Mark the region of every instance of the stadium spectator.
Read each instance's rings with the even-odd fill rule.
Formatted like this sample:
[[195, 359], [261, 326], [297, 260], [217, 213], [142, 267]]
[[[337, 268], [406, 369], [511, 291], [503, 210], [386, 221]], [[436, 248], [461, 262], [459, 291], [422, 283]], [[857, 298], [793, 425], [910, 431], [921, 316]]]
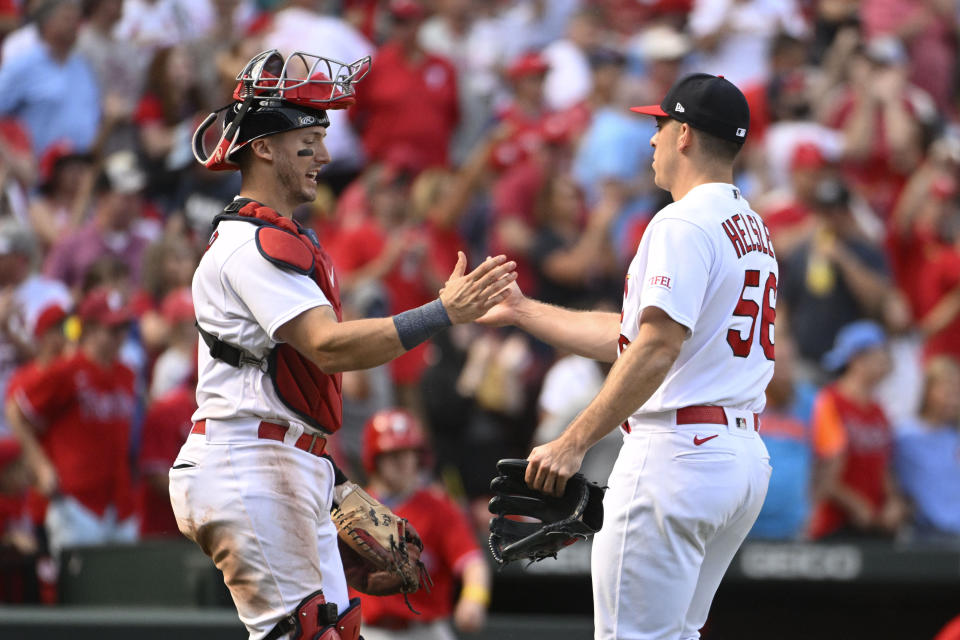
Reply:
[[907, 82], [906, 53], [901, 43], [894, 37], [874, 38], [846, 60], [848, 80], [826, 117], [826, 125], [843, 131], [845, 151], [843, 165], [844, 175], [883, 220], [887, 219], [906, 180], [921, 159], [923, 127], [930, 125], [937, 115], [935, 107], [928, 94]]
[[[38, 253], [33, 237], [28, 230], [8, 219], [0, 227], [0, 396], [5, 396], [9, 379], [15, 369], [35, 355], [34, 334], [40, 313], [53, 302], [65, 308], [70, 306], [71, 300], [69, 292], [62, 283], [37, 274], [34, 270]], [[6, 420], [0, 416], [0, 437], [9, 435]]]
[[115, 127], [104, 142], [104, 152], [108, 154], [119, 150], [133, 148], [136, 142], [135, 130], [130, 120], [136, 101], [143, 88], [145, 66], [149, 60], [149, 55], [130, 41], [117, 37], [114, 30], [120, 19], [123, 11], [124, 0], [88, 0], [83, 2], [84, 20], [77, 39], [77, 50], [89, 64], [98, 82], [104, 113], [111, 113], [117, 121]]
[[149, 393], [150, 399], [157, 399], [166, 395], [174, 389], [183, 385], [185, 380], [190, 379], [196, 367], [198, 334], [195, 328], [195, 315], [190, 288], [183, 287], [169, 292], [161, 304], [160, 312], [169, 329], [168, 346], [158, 357], [153, 366]]
[[924, 372], [924, 388], [920, 410], [916, 417], [896, 425], [894, 448], [894, 460], [897, 476], [912, 507], [912, 518], [916, 535], [921, 538], [956, 537], [960, 535], [960, 469], [960, 370], [957, 361], [943, 355], [928, 360]]
[[6, 404], [7, 418], [14, 433], [20, 442], [35, 479], [35, 492], [31, 494], [30, 506], [34, 517], [45, 524], [49, 546], [54, 557], [63, 547], [134, 541], [137, 533], [127, 457], [134, 404], [134, 374], [117, 360], [131, 317], [118, 292], [100, 289], [90, 293], [79, 305], [78, 312], [83, 327], [79, 347], [75, 353], [62, 356], [35, 376], [31, 376]]
[[770, 455], [770, 463], [773, 469], [764, 505], [750, 533], [752, 538], [788, 540], [797, 539], [806, 535], [812, 508], [812, 487], [813, 453], [811, 422], [816, 388], [808, 382], [798, 379], [795, 374], [795, 347], [787, 334], [781, 333], [777, 335], [776, 353], [777, 361], [773, 377], [766, 390], [767, 405], [760, 417], [763, 440]]
[[51, 144], [39, 160], [39, 192], [33, 199], [29, 207], [30, 225], [45, 249], [51, 247], [64, 237], [73, 233], [82, 225], [88, 213], [95, 174], [94, 158], [89, 154], [75, 152], [68, 141], [64, 140]]
[[[429, 551], [422, 556], [433, 582], [432, 587], [409, 595], [409, 606], [420, 613], [419, 617], [411, 612], [403, 595], [376, 597], [353, 593], [361, 598], [364, 636], [370, 640], [423, 637], [436, 638], [453, 638], [450, 620], [460, 632], [477, 632], [484, 626], [490, 599], [490, 571], [465, 514], [442, 490], [428, 485], [429, 453], [427, 437], [418, 419], [408, 412], [396, 409], [388, 409], [375, 414], [364, 427], [363, 465], [369, 476], [368, 492], [393, 510], [397, 515], [408, 519], [415, 528]], [[463, 583], [454, 607], [455, 583], [458, 578]]]
[[774, 189], [763, 196], [760, 211], [769, 230], [781, 265], [788, 262], [797, 248], [810, 239], [817, 222], [813, 212], [817, 197], [817, 186], [832, 175], [827, 161], [818, 145], [804, 143], [796, 146], [790, 159], [789, 184], [788, 188]]
[[549, 67], [545, 78], [544, 93], [546, 104], [550, 109], [558, 111], [569, 108], [589, 98], [592, 87], [592, 74], [589, 58], [594, 48], [598, 45], [601, 34], [599, 17], [594, 9], [584, 8], [573, 15], [568, 23], [566, 37], [554, 41], [543, 49], [542, 55]]
[[390, 0], [390, 10], [393, 26], [390, 39], [376, 52], [375, 61], [358, 94], [361, 98], [350, 114], [355, 125], [361, 128], [363, 145], [369, 160], [386, 162], [393, 154], [416, 155], [418, 169], [447, 165], [452, 137], [459, 120], [459, 106], [456, 70], [448, 60], [427, 52], [420, 45], [417, 34], [426, 12], [417, 0]]
[[19, 55], [5, 60], [0, 65], [0, 114], [14, 116], [21, 119], [29, 132], [34, 151], [39, 157], [54, 142], [65, 139], [78, 151], [88, 151], [93, 145], [99, 131], [101, 116], [99, 89], [91, 66], [75, 48], [81, 13], [76, 0], [50, 0], [39, 7], [35, 16], [40, 41]]
[[152, 399], [144, 419], [137, 467], [140, 477], [140, 484], [137, 499], [137, 511], [141, 537], [162, 537], [179, 536], [179, 531], [171, 506], [169, 494], [169, 471], [192, 426], [191, 416], [197, 407], [195, 396], [195, 371], [191, 371], [189, 377], [179, 385]]
[[781, 0], [774, 2], [766, 0], [694, 0], [687, 27], [695, 40], [702, 57], [694, 63], [695, 70], [715, 74], [722, 74], [737, 86], [747, 89], [752, 85], [764, 83], [768, 72], [768, 48], [776, 33], [783, 32], [798, 38], [805, 34], [806, 26], [800, 11], [799, 3], [794, 0]]
[[146, 85], [142, 96], [133, 113], [133, 121], [137, 126], [143, 167], [147, 180], [143, 194], [167, 213], [181, 208], [186, 197], [185, 190], [191, 187], [189, 179], [194, 162], [191, 141], [202, 99], [200, 88], [196, 83], [196, 75], [191, 72], [191, 61], [185, 46], [159, 48], [154, 54], [146, 71]]
[[124, 0], [123, 13], [119, 23], [115, 27], [116, 36], [139, 47], [150, 50], [172, 46], [202, 37], [212, 28], [215, 20], [214, 9], [210, 0]]
[[610, 241], [612, 224], [623, 205], [623, 194], [618, 184], [612, 182], [603, 187], [601, 198], [589, 213], [585, 211], [581, 195], [572, 178], [565, 174], [557, 174], [548, 179], [541, 190], [535, 209], [536, 229], [530, 252], [531, 263], [537, 280], [536, 288], [541, 301], [567, 307], [575, 306], [590, 298], [600, 298], [616, 301], [621, 292], [619, 264]]
[[933, 264], [941, 253], [949, 250], [956, 232], [956, 223], [958, 212], [957, 196], [960, 191], [957, 178], [960, 167], [960, 136], [954, 133], [942, 136], [933, 142], [924, 161], [912, 174], [895, 206], [889, 226], [888, 249], [897, 284], [907, 296], [914, 319], [921, 322], [943, 294], [938, 288], [936, 279], [929, 277], [933, 269]]
[[889, 290], [885, 257], [881, 250], [865, 239], [851, 213], [849, 192], [840, 181], [832, 179], [818, 183], [814, 196], [815, 223], [809, 240], [801, 244], [781, 266], [782, 271], [779, 290], [778, 312], [789, 315], [789, 327], [797, 344], [800, 357], [815, 366], [830, 348], [840, 328], [859, 319], [878, 316]]
[[813, 443], [818, 465], [815, 496], [818, 501], [809, 527], [812, 538], [856, 536], [893, 536], [908, 516], [908, 509], [895, 480], [892, 467], [892, 434], [886, 417], [874, 398], [875, 387], [889, 372], [891, 365], [883, 329], [872, 321], [859, 321], [846, 326], [838, 332], [833, 348], [823, 356], [825, 368], [838, 373], [837, 380], [820, 391], [816, 397], [813, 415]]
[[104, 256], [113, 256], [121, 259], [127, 266], [135, 283], [139, 283], [143, 255], [149, 241], [138, 233], [137, 225], [143, 212], [143, 205], [140, 195], [146, 183], [146, 178], [137, 165], [135, 155], [129, 151], [120, 151], [106, 159], [104, 168], [95, 185], [94, 211], [92, 220], [74, 233], [61, 239], [47, 257], [44, 268], [46, 275], [57, 279], [72, 287], [78, 286], [87, 270], [96, 260]]
[[910, 82], [922, 89], [932, 97], [941, 112], [948, 112], [953, 106], [957, 52], [954, 26], [957, 20], [957, 7], [955, 2], [936, 0], [865, 0], [860, 7], [864, 32], [868, 38], [887, 36], [901, 40], [906, 48]]
[[631, 73], [629, 104], [657, 104], [680, 76], [685, 60], [692, 50], [692, 43], [687, 35], [666, 24], [655, 24], [638, 33], [630, 40], [629, 51], [633, 64], [641, 68], [642, 73], [635, 71]]
[[626, 109], [622, 88], [625, 60], [623, 55], [612, 49], [596, 49], [590, 56], [593, 87], [587, 102], [591, 112], [590, 122], [577, 143], [577, 148], [570, 171], [585, 192], [587, 204], [593, 205], [600, 196], [603, 185], [609, 181], [617, 181], [626, 192], [627, 203], [644, 198], [654, 186], [643, 170], [650, 162], [653, 152], [649, 141], [657, 129], [645, 118], [637, 118]]
[[197, 262], [197, 250], [189, 238], [183, 234], [169, 233], [147, 247], [143, 255], [141, 287], [130, 296], [132, 309], [138, 320], [140, 336], [144, 346], [149, 353], [157, 353], [165, 347], [168, 341], [171, 328], [163, 313], [162, 304], [169, 294], [177, 289], [190, 287]]
[[24, 508], [26, 492], [31, 483], [30, 474], [24, 462], [20, 445], [16, 438], [0, 438], [0, 579], [0, 602], [5, 603], [37, 602], [38, 598], [35, 555], [38, 549], [38, 543], [31, 523], [26, 516]]

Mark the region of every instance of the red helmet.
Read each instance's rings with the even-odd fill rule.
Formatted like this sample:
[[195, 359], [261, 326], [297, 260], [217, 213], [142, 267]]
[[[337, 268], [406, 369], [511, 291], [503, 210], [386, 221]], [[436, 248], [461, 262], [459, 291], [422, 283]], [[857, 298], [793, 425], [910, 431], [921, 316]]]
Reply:
[[[239, 168], [232, 156], [252, 140], [294, 129], [315, 126], [329, 126], [326, 109], [346, 109], [355, 103], [354, 84], [363, 78], [370, 69], [370, 56], [349, 64], [303, 52], [295, 52], [285, 59], [276, 49], [263, 52], [251, 59], [237, 77], [238, 83], [233, 95], [235, 101], [208, 115], [193, 135], [193, 149], [196, 160], [210, 170], [233, 170]], [[204, 134], [223, 113], [222, 133], [211, 154], [204, 149]]]
[[419, 450], [423, 455], [428, 452], [428, 444], [426, 434], [418, 419], [411, 413], [403, 409], [386, 409], [375, 413], [365, 424], [363, 435], [362, 463], [367, 474], [373, 474], [376, 469], [376, 459], [381, 453], [407, 449]]

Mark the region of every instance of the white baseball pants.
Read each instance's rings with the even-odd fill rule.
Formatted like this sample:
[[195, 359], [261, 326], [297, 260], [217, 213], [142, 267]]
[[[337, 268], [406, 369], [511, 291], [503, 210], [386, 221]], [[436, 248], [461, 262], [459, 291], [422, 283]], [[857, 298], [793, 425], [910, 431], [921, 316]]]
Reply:
[[330, 461], [291, 446], [303, 432], [302, 426], [291, 426], [282, 442], [257, 438], [258, 421], [206, 421], [206, 434], [190, 434], [170, 472], [170, 497], [180, 531], [200, 546], [222, 573], [250, 640], [260, 640], [306, 597], [321, 587], [327, 601], [337, 603], [340, 613], [348, 607], [348, 593], [337, 544], [337, 532], [330, 517], [334, 474]]
[[771, 471], [767, 450], [753, 426], [753, 414], [727, 409], [728, 425], [675, 425], [674, 412], [656, 415], [627, 435], [609, 480], [604, 502], [605, 518], [601, 531], [595, 536], [592, 552], [592, 570], [596, 640], [696, 640], [705, 622], [713, 597], [728, 566], [754, 522], [763, 504]]

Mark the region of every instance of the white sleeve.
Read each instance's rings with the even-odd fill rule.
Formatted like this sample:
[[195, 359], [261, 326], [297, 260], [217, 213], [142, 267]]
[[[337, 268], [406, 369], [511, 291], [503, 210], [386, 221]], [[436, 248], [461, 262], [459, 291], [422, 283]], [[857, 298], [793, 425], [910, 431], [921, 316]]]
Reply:
[[667, 218], [651, 224], [646, 264], [642, 280], [639, 311], [651, 306], [659, 307], [677, 322], [683, 325], [692, 333], [706, 293], [714, 251], [707, 233], [692, 223], [678, 218]]
[[272, 340], [276, 340], [275, 333], [282, 325], [309, 309], [319, 306], [333, 306], [313, 279], [278, 267], [263, 258], [252, 239], [243, 244], [224, 261], [221, 272], [225, 285], [232, 290], [249, 310], [255, 320]]

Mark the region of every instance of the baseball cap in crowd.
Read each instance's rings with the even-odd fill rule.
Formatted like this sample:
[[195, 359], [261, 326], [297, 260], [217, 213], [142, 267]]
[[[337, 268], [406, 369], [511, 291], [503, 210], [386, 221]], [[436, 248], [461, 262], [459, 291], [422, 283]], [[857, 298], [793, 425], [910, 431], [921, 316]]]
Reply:
[[887, 341], [886, 334], [882, 327], [874, 321], [863, 320], [848, 324], [839, 330], [835, 338], [833, 348], [822, 356], [822, 365], [829, 371], [837, 371], [843, 368], [856, 356], [865, 351], [886, 345]]
[[749, 129], [750, 117], [749, 107], [743, 93], [733, 84], [722, 76], [715, 76], [704, 73], [695, 73], [678, 80], [668, 92], [660, 105], [651, 105], [632, 107], [630, 111], [660, 117], [668, 117], [688, 124], [694, 128], [724, 140], [741, 144], [745, 141]]
[[78, 308], [78, 315], [83, 323], [92, 323], [112, 327], [129, 323], [133, 318], [131, 311], [125, 302], [121, 293], [113, 289], [101, 288], [92, 291], [82, 300]]
[[187, 287], [182, 287], [172, 291], [165, 296], [161, 304], [161, 314], [168, 323], [173, 324], [185, 321], [194, 322], [195, 314], [191, 290]]
[[528, 52], [515, 59], [508, 67], [506, 71], [507, 76], [512, 80], [531, 75], [544, 75], [549, 69], [549, 64], [538, 52]]
[[425, 10], [422, 4], [414, 0], [390, 0], [389, 5], [389, 12], [394, 19], [401, 20], [414, 20], [419, 19], [425, 16]]
[[63, 139], [55, 142], [48, 146], [38, 160], [38, 174], [39, 185], [41, 189], [49, 188], [58, 170], [69, 162], [76, 162], [92, 164], [93, 160], [92, 154], [77, 152], [70, 141]]
[[671, 27], [664, 25], [650, 27], [634, 38], [630, 46], [631, 52], [647, 62], [658, 61], [671, 61], [683, 59], [693, 49], [689, 37]]
[[811, 142], [805, 142], [799, 144], [795, 147], [791, 156], [790, 166], [791, 170], [806, 169], [820, 169], [827, 165], [827, 161], [819, 146]]
[[67, 317], [67, 311], [60, 305], [55, 303], [45, 307], [38, 315], [34, 325], [34, 338], [40, 338], [50, 330], [61, 325]]

